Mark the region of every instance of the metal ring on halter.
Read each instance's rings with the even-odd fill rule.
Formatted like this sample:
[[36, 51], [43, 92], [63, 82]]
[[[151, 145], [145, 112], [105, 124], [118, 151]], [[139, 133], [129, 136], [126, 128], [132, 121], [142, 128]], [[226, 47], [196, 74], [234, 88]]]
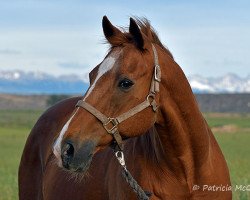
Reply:
[[148, 94], [146, 98], [148, 102], [149, 100], [150, 102], [150, 97], [152, 99], [151, 103], [154, 99], [155, 101], [155, 94], [151, 93], [149, 94]]
[[[155, 94], [151, 93], [147, 96], [147, 101], [149, 102], [151, 107], [152, 107], [153, 111], [156, 112], [158, 108], [157, 104], [155, 100]], [[151, 97], [151, 101], [150, 99]]]

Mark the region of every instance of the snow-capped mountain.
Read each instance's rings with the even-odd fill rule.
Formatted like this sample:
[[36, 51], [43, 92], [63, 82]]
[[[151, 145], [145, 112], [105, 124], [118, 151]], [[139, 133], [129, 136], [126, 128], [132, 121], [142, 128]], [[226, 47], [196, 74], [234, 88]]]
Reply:
[[188, 79], [191, 86], [194, 92], [203, 93], [249, 93], [250, 91], [250, 76], [249, 74], [246, 78], [242, 78], [234, 74], [230, 73], [220, 77], [212, 78], [207, 78], [197, 75], [189, 76]]
[[[40, 72], [26, 72], [19, 70], [14, 71], [0, 71], [0, 93], [30, 94], [76, 94], [83, 93], [87, 90], [88, 86], [88, 74], [77, 75], [75, 74], [58, 76], [58, 77], [46, 73]], [[197, 75], [188, 76], [189, 82], [192, 88], [195, 93], [250, 93], [250, 75], [244, 78], [242, 78], [234, 74], [230, 73], [220, 77], [212, 77], [208, 78]]]
[[40, 72], [25, 72], [19, 70], [15, 71], [0, 71], [0, 93], [4, 93], [27, 94], [74, 94], [83, 93], [88, 89], [88, 84], [85, 76], [83, 74], [83, 78], [77, 75], [65, 75], [57, 77], [46, 73]]

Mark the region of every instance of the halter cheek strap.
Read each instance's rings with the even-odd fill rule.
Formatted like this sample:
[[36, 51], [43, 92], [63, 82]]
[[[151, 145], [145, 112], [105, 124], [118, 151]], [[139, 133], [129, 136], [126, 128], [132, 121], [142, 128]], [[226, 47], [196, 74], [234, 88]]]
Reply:
[[118, 129], [118, 124], [119, 124], [129, 118], [140, 112], [150, 106], [155, 113], [158, 107], [155, 98], [156, 93], [159, 92], [159, 84], [161, 80], [161, 72], [160, 67], [158, 61], [158, 55], [156, 49], [152, 43], [152, 47], [154, 56], [154, 72], [152, 77], [150, 89], [149, 93], [144, 101], [131, 109], [128, 111], [114, 118], [110, 117], [108, 117], [95, 108], [93, 106], [82, 100], [79, 100], [76, 105], [76, 107], [81, 107], [83, 108], [93, 115], [102, 123], [104, 128], [107, 132], [107, 133], [112, 135], [119, 149], [119, 150], [123, 150], [123, 141]]

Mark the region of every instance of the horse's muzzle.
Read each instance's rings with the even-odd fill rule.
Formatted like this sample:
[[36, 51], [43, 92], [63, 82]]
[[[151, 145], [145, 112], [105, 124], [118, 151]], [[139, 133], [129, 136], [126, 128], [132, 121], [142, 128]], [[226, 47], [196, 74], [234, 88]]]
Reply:
[[87, 141], [86, 141], [80, 145], [75, 144], [71, 141], [65, 141], [62, 145], [62, 150], [61, 154], [62, 164], [65, 169], [76, 172], [85, 172], [89, 167], [92, 160], [94, 149], [95, 151], [96, 143], [94, 142], [89, 140]]

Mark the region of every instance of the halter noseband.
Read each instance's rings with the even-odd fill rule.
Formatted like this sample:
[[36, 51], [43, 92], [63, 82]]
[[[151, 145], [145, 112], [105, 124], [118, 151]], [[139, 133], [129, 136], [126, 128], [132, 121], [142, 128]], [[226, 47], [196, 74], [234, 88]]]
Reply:
[[129, 118], [140, 112], [146, 108], [151, 106], [155, 113], [158, 107], [155, 100], [155, 94], [160, 91], [159, 90], [159, 84], [161, 80], [161, 72], [160, 67], [158, 61], [158, 55], [155, 47], [152, 43], [152, 47], [154, 56], [154, 73], [152, 77], [150, 89], [149, 93], [144, 101], [131, 109], [128, 111], [114, 118], [110, 117], [108, 117], [92, 106], [86, 102], [82, 100], [79, 100], [76, 105], [76, 107], [81, 107], [83, 108], [93, 115], [100, 121], [102, 122], [104, 128], [107, 132], [107, 133], [112, 135], [116, 143], [118, 148], [122, 151], [123, 149], [123, 141], [118, 129], [118, 124], [119, 124]]

